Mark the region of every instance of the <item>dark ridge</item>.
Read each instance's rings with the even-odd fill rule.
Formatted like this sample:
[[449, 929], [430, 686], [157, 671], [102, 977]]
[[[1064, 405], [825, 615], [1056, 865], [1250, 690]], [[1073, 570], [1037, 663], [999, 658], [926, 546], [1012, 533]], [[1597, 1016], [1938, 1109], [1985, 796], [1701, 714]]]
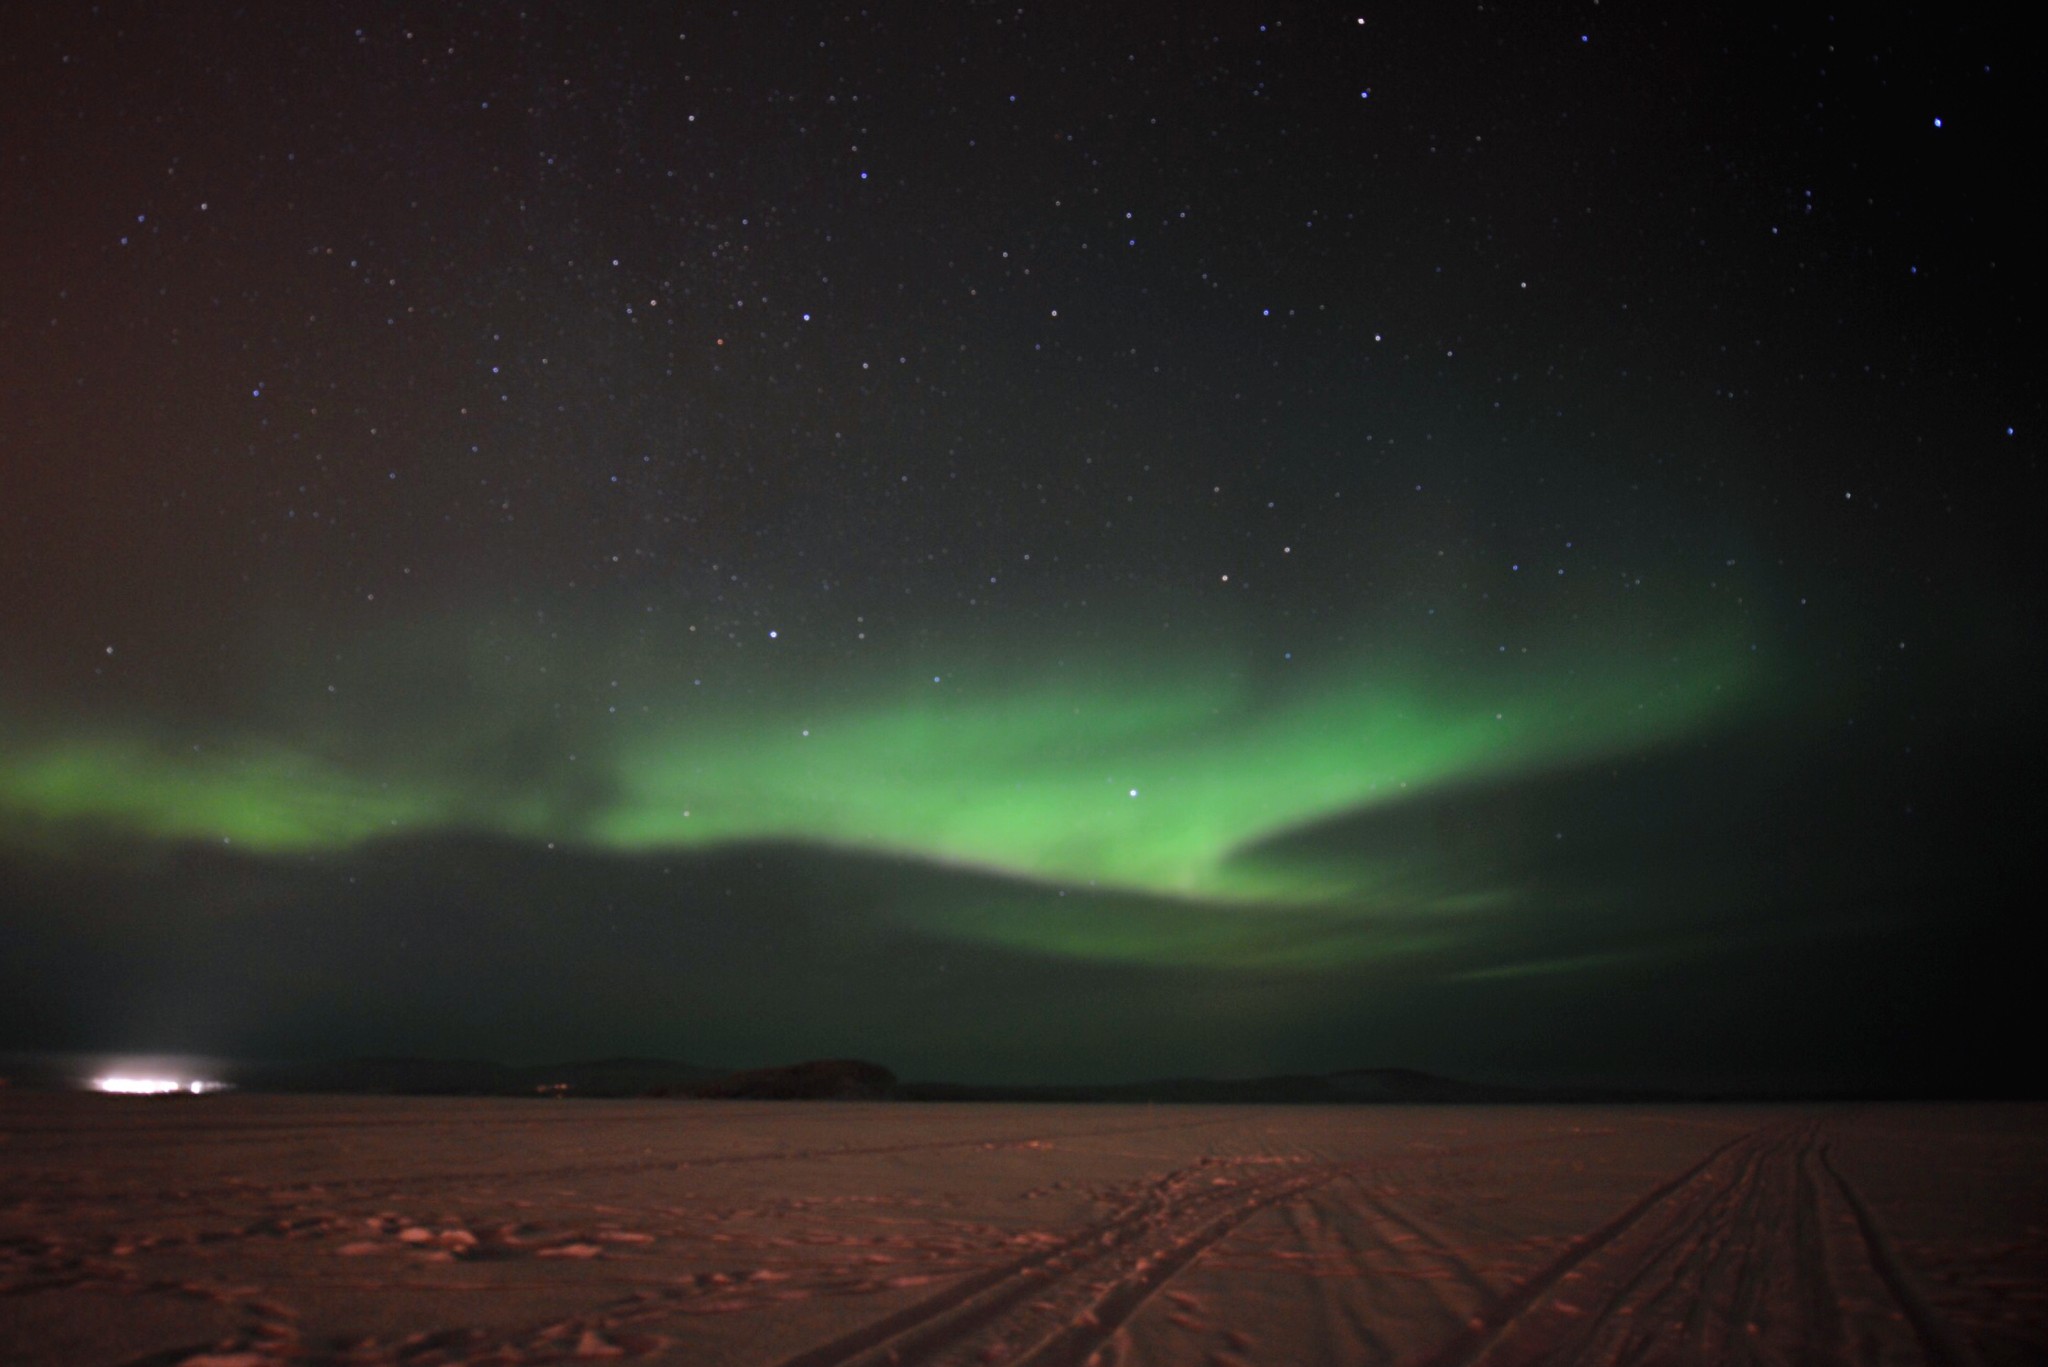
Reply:
[[836, 1059], [736, 1072], [695, 1085], [682, 1094], [703, 1099], [796, 1100], [885, 1100], [898, 1096], [897, 1077], [885, 1067], [861, 1060]]

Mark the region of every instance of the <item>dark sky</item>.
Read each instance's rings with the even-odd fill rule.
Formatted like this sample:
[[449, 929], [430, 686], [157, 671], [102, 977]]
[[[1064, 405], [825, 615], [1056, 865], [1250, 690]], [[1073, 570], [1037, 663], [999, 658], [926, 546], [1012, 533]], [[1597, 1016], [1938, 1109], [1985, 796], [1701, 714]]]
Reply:
[[0, 1048], [553, 1059], [633, 1053], [737, 1065], [851, 1053], [924, 1078], [1048, 1080], [1406, 1065], [1492, 1078], [2000, 1089], [1986, 1044], [2031, 1018], [2024, 932], [2042, 820], [2039, 305], [2026, 42], [1972, 4], [1751, 18], [1737, 6], [1250, 4], [500, 5], [345, 2], [318, 6], [39, 4], [6, 20], [0, 73]]

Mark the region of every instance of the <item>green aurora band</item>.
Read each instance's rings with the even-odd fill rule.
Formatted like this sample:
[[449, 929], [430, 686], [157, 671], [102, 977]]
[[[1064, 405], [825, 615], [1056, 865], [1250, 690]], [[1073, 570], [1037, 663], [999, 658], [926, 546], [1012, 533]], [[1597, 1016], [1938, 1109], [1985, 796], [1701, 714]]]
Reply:
[[768, 688], [669, 688], [535, 768], [493, 772], [487, 756], [538, 704], [502, 694], [440, 699], [438, 720], [413, 697], [388, 696], [376, 726], [274, 728], [199, 743], [170, 727], [84, 730], [8, 721], [0, 735], [0, 818], [47, 844], [71, 830], [167, 841], [219, 841], [265, 853], [338, 850], [401, 833], [476, 831], [600, 850], [704, 849], [738, 842], [787, 841], [869, 851], [975, 869], [1046, 886], [1074, 886], [1190, 902], [1332, 909], [1394, 895], [1365, 868], [1306, 867], [1247, 858], [1245, 851], [1289, 830], [1432, 789], [1626, 754], [1699, 736], [1756, 698], [1761, 672], [1748, 645], [1721, 634], [1645, 659], [1588, 649], [1547, 651], [1548, 668], [1508, 655], [1442, 663], [1359, 659], [1248, 680], [1241, 660], [1222, 650], [1047, 668], [1004, 657], [913, 685], [836, 677], [810, 695]]

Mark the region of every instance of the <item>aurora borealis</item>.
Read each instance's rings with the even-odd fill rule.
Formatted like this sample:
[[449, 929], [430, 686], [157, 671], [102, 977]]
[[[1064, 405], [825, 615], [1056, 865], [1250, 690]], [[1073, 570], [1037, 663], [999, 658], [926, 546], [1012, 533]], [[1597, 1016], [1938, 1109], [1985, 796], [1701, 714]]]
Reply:
[[120, 6], [41, 16], [0, 63], [18, 146], [7, 184], [0, 424], [0, 1050], [129, 1049], [267, 1056], [655, 1054], [738, 1065], [860, 1053], [913, 1075], [1035, 1080], [1404, 1064], [1480, 1076], [1883, 1088], [1937, 1085], [1965, 1041], [2009, 1020], [2017, 970], [2000, 951], [2029, 888], [2022, 833], [2039, 813], [2039, 586], [2019, 525], [2039, 482], [2027, 337], [2036, 293], [1996, 129], [2015, 102], [1994, 32], [1958, 13], [1926, 33], [1801, 11], [1767, 34], [1702, 17], [1137, 6], [1106, 18], [969, 6], [772, 17], [674, 4], [532, 13], [459, 6], [255, 18]]
[[1123, 669], [1083, 662], [1048, 672], [1031, 653], [890, 689], [839, 676], [825, 689], [763, 700], [755, 687], [731, 703], [665, 698], [564, 754], [560, 770], [521, 778], [491, 771], [500, 736], [529, 722], [513, 701], [468, 697], [484, 717], [483, 735], [385, 737], [367, 763], [341, 738], [241, 736], [220, 747], [101, 735], [20, 748], [5, 776], [6, 803], [24, 818], [102, 825], [119, 834], [161, 840], [216, 840], [268, 852], [345, 850], [377, 837], [457, 829], [630, 852], [768, 839], [814, 842], [970, 865], [1013, 876], [1191, 896], [1239, 891], [1318, 901], [1314, 888], [1240, 886], [1232, 857], [1262, 839], [1308, 822], [1452, 783], [1620, 753], [1698, 731], [1745, 700], [1757, 670], [1725, 647], [1698, 651], [1708, 662], [1649, 670], [1627, 660], [1578, 678], [1582, 664], [1546, 680], [1537, 670], [1468, 665], [1460, 671], [1340, 662], [1315, 677], [1250, 685], [1228, 659], [1159, 653]]

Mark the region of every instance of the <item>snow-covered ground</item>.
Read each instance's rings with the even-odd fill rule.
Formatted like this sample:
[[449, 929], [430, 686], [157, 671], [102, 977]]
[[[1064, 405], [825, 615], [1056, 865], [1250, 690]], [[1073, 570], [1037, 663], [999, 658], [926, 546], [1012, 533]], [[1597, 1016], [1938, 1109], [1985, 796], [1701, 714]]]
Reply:
[[2048, 1360], [2048, 1107], [1693, 1108], [1272, 1108], [627, 1102], [0, 1093], [0, 1359], [60, 1364], [509, 1363], [621, 1359], [779, 1367], [933, 1363], [1140, 1364], [2023, 1362]]

